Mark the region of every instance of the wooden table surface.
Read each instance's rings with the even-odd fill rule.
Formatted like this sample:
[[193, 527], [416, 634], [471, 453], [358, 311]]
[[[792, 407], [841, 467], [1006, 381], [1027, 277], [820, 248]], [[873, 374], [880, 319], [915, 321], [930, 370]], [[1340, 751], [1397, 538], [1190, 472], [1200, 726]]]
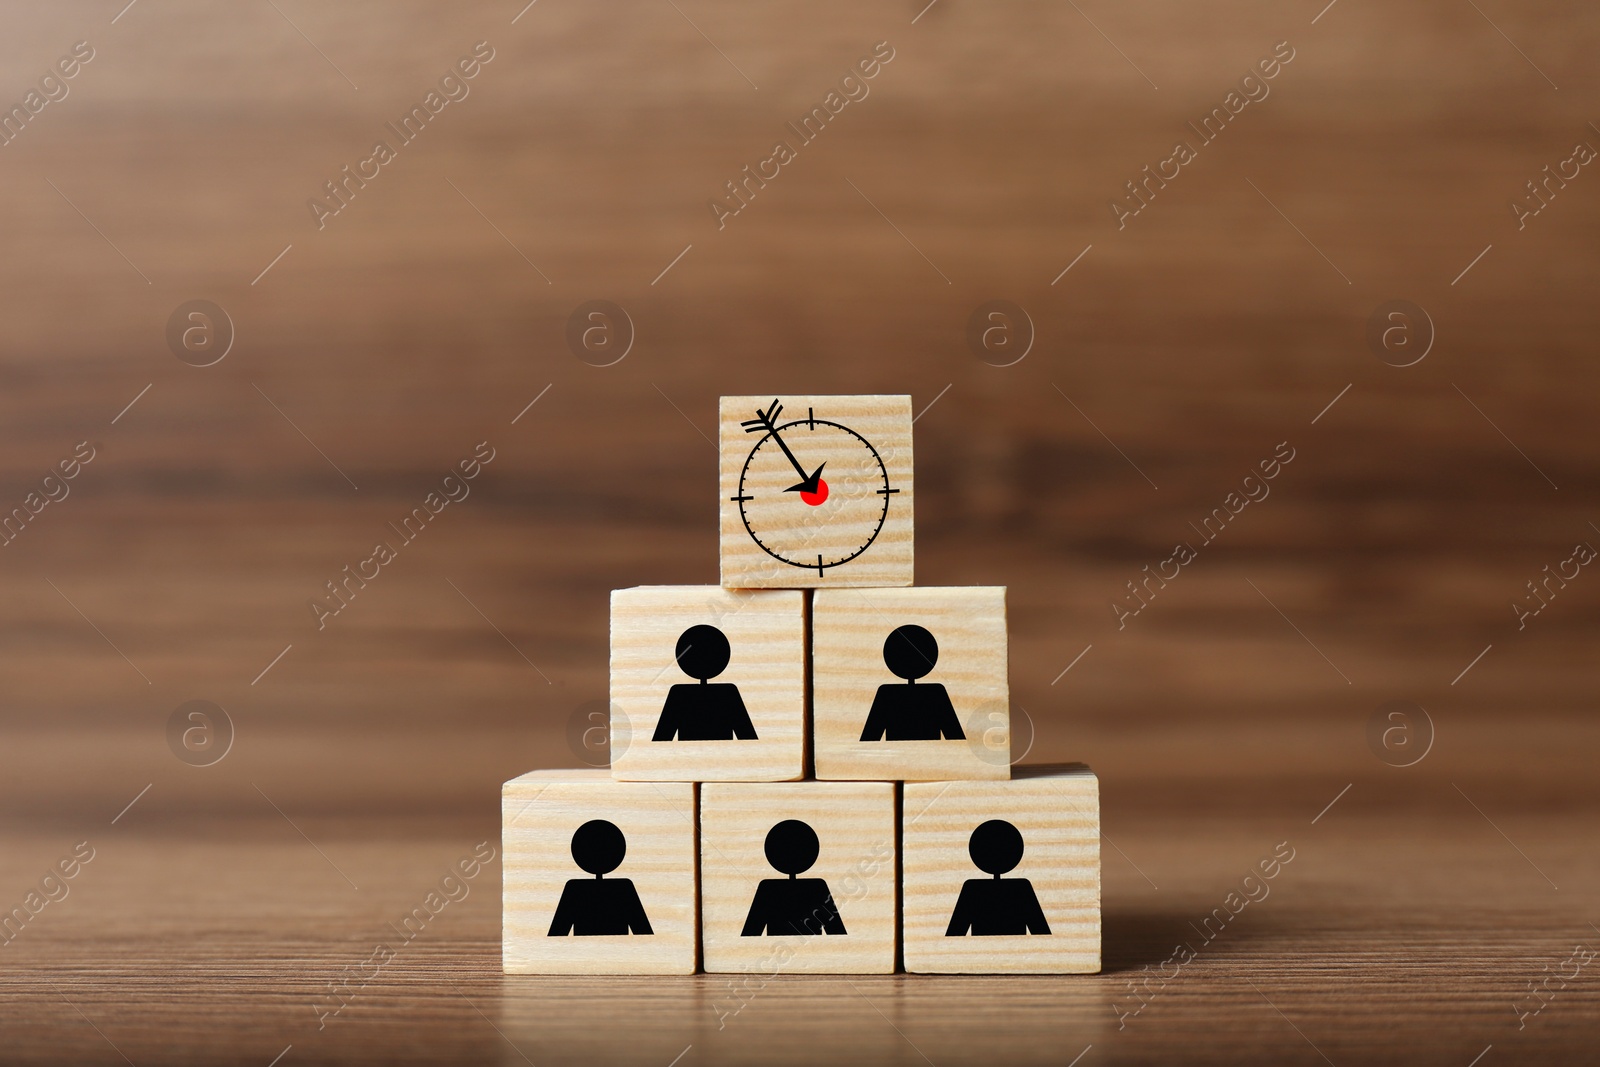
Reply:
[[[1598, 18], [1557, 3], [1080, 2], [1076, 5], [519, 2], [216, 5], [184, 0], [0, 4], [0, 101], [19, 101], [80, 40], [95, 53], [0, 152], [0, 510], [32, 508], [0, 553], [0, 915], [23, 903], [80, 843], [95, 856], [0, 948], [4, 1063], [718, 1063], [1593, 1063], [1600, 994], [1594, 662], [1600, 586], [1573, 546], [1599, 543], [1596, 337], [1600, 185], [1574, 145], [1596, 146]], [[1105, 974], [1070, 978], [503, 979], [498, 970], [499, 863], [410, 942], [392, 928], [477, 844], [498, 839], [498, 783], [529, 769], [596, 759], [576, 741], [606, 696], [606, 599], [612, 587], [717, 581], [714, 424], [719, 394], [910, 392], [917, 412], [917, 582], [1009, 586], [1012, 697], [1028, 761], [1087, 761], [1104, 784]], [[481, 40], [494, 53], [456, 99], [320, 227], [308, 205]], [[859, 98], [720, 227], [709, 206], [881, 41], [894, 51]], [[484, 441], [494, 457], [457, 502], [322, 625], [310, 605]], [[167, 322], [197, 298], [227, 311], [234, 343], [212, 367], [176, 358]], [[213, 766], [178, 759], [168, 727], [193, 699], [225, 709], [232, 745]], [[615, 365], [568, 342], [573, 313], [600, 298], [626, 310], [633, 344]], [[1022, 307], [1033, 327], [1024, 357], [973, 346], [968, 321], [991, 299]], [[1257, 861], [1285, 841], [1296, 858], [1213, 939], [1199, 931]], [[1212, 142], [1191, 130], [1273, 50], [1293, 55]], [[1122, 228], [1109, 205], [1182, 139], [1200, 147]], [[1434, 344], [1386, 349], [1368, 330], [1388, 301], [1422, 306]], [[1274, 453], [1294, 458], [1210, 540], [1200, 527]], [[1141, 606], [1128, 589], [1181, 541], [1198, 556]], [[26, 500], [81, 441], [95, 456], [47, 506]], [[318, 1018], [329, 988], [370, 973], [339, 1016]]]

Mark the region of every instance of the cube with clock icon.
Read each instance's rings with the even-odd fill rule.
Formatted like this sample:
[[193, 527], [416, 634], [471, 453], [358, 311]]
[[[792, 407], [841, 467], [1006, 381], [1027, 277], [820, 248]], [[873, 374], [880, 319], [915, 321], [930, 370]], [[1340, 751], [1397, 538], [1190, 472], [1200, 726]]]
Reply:
[[719, 409], [721, 585], [732, 588], [909, 587], [913, 578], [912, 408], [909, 395], [860, 395], [856, 396], [722, 396]]

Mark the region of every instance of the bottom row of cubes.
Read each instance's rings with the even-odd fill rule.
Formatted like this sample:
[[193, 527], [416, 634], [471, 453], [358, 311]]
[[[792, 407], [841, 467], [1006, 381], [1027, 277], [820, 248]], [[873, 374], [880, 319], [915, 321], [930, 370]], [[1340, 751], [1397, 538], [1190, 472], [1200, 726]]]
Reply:
[[1099, 784], [1087, 766], [1071, 764], [1014, 768], [1014, 777], [1003, 781], [695, 783], [615, 781], [605, 770], [536, 770], [506, 783], [502, 795], [504, 971], [528, 974], [687, 974], [701, 968], [709, 972], [888, 973], [898, 969], [930, 973], [1086, 973], [1100, 970]]

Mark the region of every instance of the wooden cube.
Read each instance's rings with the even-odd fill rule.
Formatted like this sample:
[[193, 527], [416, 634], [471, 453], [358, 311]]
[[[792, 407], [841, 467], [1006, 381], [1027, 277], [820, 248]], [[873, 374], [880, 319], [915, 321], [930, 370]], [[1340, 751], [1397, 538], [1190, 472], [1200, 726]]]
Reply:
[[1010, 782], [911, 782], [904, 786], [902, 817], [902, 940], [905, 969], [910, 972], [1010, 974], [1099, 972], [1101, 964], [1101, 936], [1098, 781], [1084, 764], [1019, 766]]
[[913, 579], [912, 413], [910, 396], [723, 396], [719, 408], [721, 585], [729, 587], [909, 586]]
[[806, 782], [771, 784], [710, 783], [702, 787], [701, 823], [702, 949], [707, 972], [798, 973], [889, 973], [894, 971], [897, 927], [895, 784], [887, 782]]
[[1010, 771], [1010, 721], [1007, 673], [1008, 651], [1004, 587], [923, 587], [903, 589], [828, 589], [815, 592], [812, 609], [813, 758], [819, 779], [914, 780], [1005, 779]]
[[611, 774], [622, 780], [696, 781], [709, 780], [768, 781], [794, 780], [804, 774], [807, 727], [805, 593], [792, 590], [727, 590], [717, 586], [661, 586], [615, 590], [611, 597]]
[[533, 771], [505, 783], [502, 794], [503, 970], [509, 974], [690, 974], [696, 970], [698, 944], [695, 835], [695, 784], [617, 782], [603, 769]]

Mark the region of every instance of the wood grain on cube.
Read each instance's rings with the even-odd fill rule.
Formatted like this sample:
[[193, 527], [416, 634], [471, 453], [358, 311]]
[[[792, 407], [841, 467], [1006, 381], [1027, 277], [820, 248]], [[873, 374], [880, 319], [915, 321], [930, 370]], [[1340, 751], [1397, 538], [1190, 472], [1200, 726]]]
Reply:
[[[902, 395], [828, 396], [761, 396], [722, 397], [719, 407], [721, 585], [735, 587], [909, 586], [913, 579], [913, 486], [911, 397]], [[821, 494], [793, 491], [819, 469], [826, 491]], [[773, 411], [774, 403], [782, 407], [771, 421], [777, 432], [743, 425]]]
[[[618, 779], [670, 781], [780, 781], [800, 778], [804, 770], [806, 732], [805, 593], [791, 590], [729, 590], [716, 586], [659, 586], [617, 590], [612, 593], [610, 651], [611, 774]], [[725, 668], [720, 650], [706, 648], [719, 642], [718, 633], [726, 648]], [[716, 670], [705, 681], [692, 675]]]
[[[896, 786], [887, 782], [807, 782], [765, 784], [710, 783], [703, 787], [701, 809], [702, 943], [706, 971], [761, 973], [891, 973], [894, 969], [897, 931], [896, 842]], [[775, 827], [791, 820], [802, 822], [816, 835], [815, 862], [778, 860], [793, 869], [794, 878], [768, 860], [767, 842]]]
[[[1004, 587], [923, 587], [900, 589], [837, 589], [816, 591], [812, 611], [813, 754], [816, 777], [824, 779], [934, 780], [1007, 778], [1010, 770], [1010, 721], [1007, 671], [1008, 651]], [[902, 627], [918, 627], [933, 638], [935, 647], [925, 652], [902, 637], [889, 640]]]
[[[1020, 766], [1010, 782], [909, 783], [904, 787], [902, 823], [903, 955], [907, 971], [931, 973], [1093, 973], [1101, 966], [1100, 831], [1098, 781], [1083, 764]], [[1009, 857], [986, 870], [978, 868], [972, 851], [973, 832], [993, 819], [1010, 824], [1020, 836], [1021, 856], [1013, 868]], [[996, 887], [994, 870], [1008, 884]], [[980, 883], [964, 896], [969, 881]]]
[[[696, 970], [697, 912], [695, 837], [695, 787], [692, 783], [617, 782], [603, 769], [532, 771], [504, 784], [502, 795], [503, 897], [503, 970], [509, 974], [688, 974]], [[573, 847], [574, 834], [593, 819], [608, 822], [619, 830], [626, 846], [620, 863], [598, 878], [578, 866]], [[611, 917], [629, 933], [582, 933], [585, 907]], [[618, 879], [630, 881], [633, 891], [615, 883]]]

